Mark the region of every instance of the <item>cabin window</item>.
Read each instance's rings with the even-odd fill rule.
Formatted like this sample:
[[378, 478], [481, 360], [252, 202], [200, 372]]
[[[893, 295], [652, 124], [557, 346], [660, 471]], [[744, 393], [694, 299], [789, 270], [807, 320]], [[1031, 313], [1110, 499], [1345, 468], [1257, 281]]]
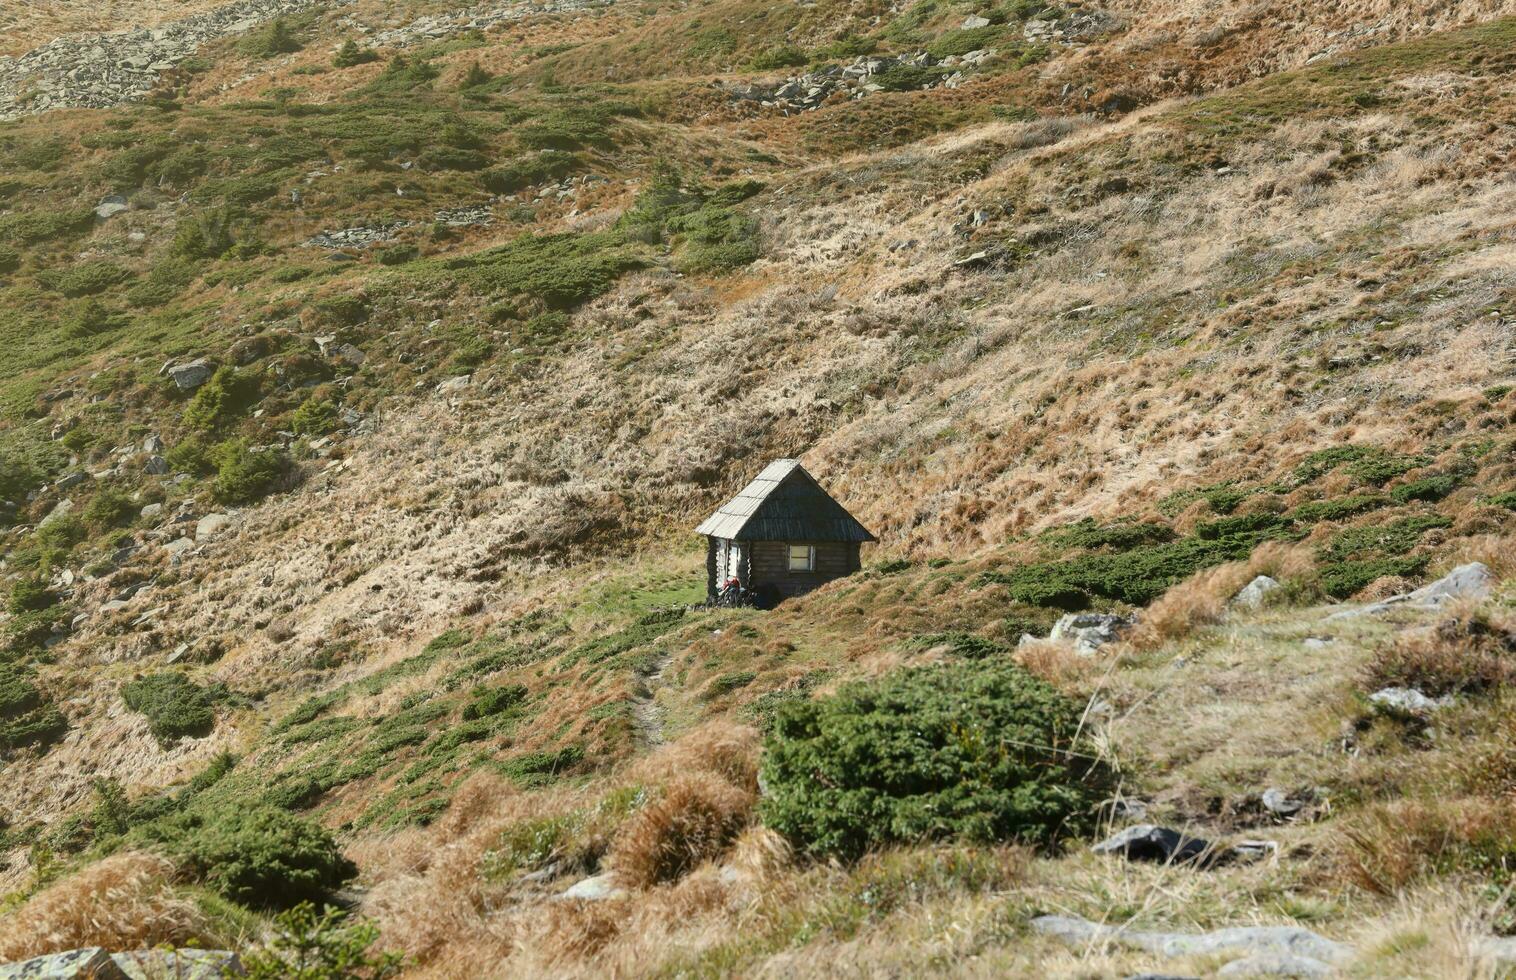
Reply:
[[807, 572], [815, 570], [815, 547], [807, 545], [789, 545], [788, 550], [788, 566], [790, 571], [795, 572], [800, 571]]

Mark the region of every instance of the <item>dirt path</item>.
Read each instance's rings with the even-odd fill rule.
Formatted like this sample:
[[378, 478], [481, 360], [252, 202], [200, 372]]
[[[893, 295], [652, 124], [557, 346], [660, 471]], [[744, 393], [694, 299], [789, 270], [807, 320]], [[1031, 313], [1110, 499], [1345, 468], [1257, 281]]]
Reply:
[[672, 659], [672, 653], [662, 652], [655, 669], [642, 680], [642, 692], [633, 697], [632, 712], [635, 726], [645, 744], [651, 747], [663, 744], [665, 740], [663, 728], [663, 712], [656, 699], [657, 690], [663, 686], [663, 676]]

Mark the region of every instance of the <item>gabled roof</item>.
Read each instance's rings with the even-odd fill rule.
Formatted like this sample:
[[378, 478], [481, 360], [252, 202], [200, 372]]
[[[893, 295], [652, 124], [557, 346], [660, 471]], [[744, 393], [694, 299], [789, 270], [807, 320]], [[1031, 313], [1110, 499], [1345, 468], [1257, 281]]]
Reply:
[[780, 459], [771, 463], [746, 487], [698, 527], [698, 533], [727, 539], [751, 541], [800, 541], [872, 542], [877, 539], [823, 489], [796, 459]]

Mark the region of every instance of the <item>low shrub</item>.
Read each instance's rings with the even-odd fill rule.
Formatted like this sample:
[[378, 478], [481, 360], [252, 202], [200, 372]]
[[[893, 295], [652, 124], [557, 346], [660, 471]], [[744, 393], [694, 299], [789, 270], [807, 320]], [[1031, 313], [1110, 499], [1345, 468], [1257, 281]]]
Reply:
[[276, 917], [272, 935], [262, 947], [241, 957], [241, 974], [250, 980], [380, 980], [399, 975], [403, 965], [403, 956], [392, 952], [375, 953], [371, 950], [380, 935], [376, 926], [362, 921], [348, 921], [348, 913], [328, 905], [319, 914], [311, 903], [302, 903]]
[[388, 266], [401, 265], [414, 260], [420, 256], [419, 249], [414, 245], [400, 244], [377, 249], [374, 254], [377, 262]]
[[1361, 560], [1348, 560], [1323, 564], [1320, 573], [1320, 588], [1325, 595], [1337, 599], [1347, 599], [1361, 591], [1376, 580], [1383, 578], [1414, 578], [1420, 576], [1426, 568], [1427, 560], [1425, 556], [1404, 558], [1384, 558]]
[[1337, 533], [1321, 551], [1320, 579], [1322, 591], [1338, 600], [1353, 595], [1378, 578], [1390, 576], [1413, 577], [1421, 574], [1427, 563], [1427, 556], [1402, 557], [1416, 545], [1427, 531], [1451, 526], [1451, 520], [1441, 515], [1428, 514], [1409, 517], [1378, 525], [1347, 528]]
[[30, 711], [21, 713], [13, 718], [0, 718], [0, 751], [34, 746], [43, 747], [53, 744], [68, 730], [67, 720], [55, 706], [45, 703]]
[[303, 46], [295, 36], [288, 23], [282, 18], [275, 18], [264, 27], [250, 34], [241, 41], [238, 46], [243, 53], [254, 57], [269, 58], [300, 51]]
[[1458, 487], [1460, 480], [1456, 475], [1447, 474], [1430, 476], [1394, 487], [1390, 491], [1390, 497], [1398, 503], [1404, 504], [1413, 501], [1435, 502], [1446, 498]]
[[57, 270], [47, 270], [38, 274], [37, 279], [44, 287], [70, 298], [77, 298], [99, 294], [117, 286], [131, 278], [134, 274], [117, 264], [106, 260], [95, 260]]
[[283, 450], [269, 447], [251, 448], [241, 439], [219, 446], [215, 455], [217, 474], [213, 487], [213, 494], [219, 502], [227, 504], [249, 504], [257, 502], [274, 490], [289, 469], [289, 457]]
[[801, 66], [808, 62], [808, 56], [805, 51], [793, 45], [785, 44], [764, 50], [748, 61], [747, 68], [754, 71], [770, 71], [782, 68]]
[[336, 430], [340, 425], [336, 404], [329, 399], [319, 398], [313, 395], [302, 403], [291, 416], [290, 429], [298, 435], [310, 437], [320, 437]]
[[511, 194], [537, 184], [560, 179], [578, 171], [583, 165], [579, 157], [572, 153], [555, 150], [545, 150], [537, 154], [521, 157], [482, 173], [481, 180], [486, 189], [497, 194]]
[[124, 493], [113, 488], [108, 488], [97, 493], [81, 514], [84, 524], [93, 531], [99, 533], [130, 524], [138, 512], [138, 506]]
[[248, 905], [262, 907], [289, 907], [304, 901], [321, 899], [357, 875], [357, 867], [341, 853], [329, 832], [321, 826], [269, 805], [229, 805], [208, 812], [191, 811], [168, 825], [164, 843], [189, 873], [226, 897]]
[[952, 655], [966, 659], [978, 660], [1005, 653], [1007, 649], [1002, 645], [986, 638], [960, 630], [941, 633], [927, 634], [912, 638], [907, 644], [911, 649], [926, 650], [946, 646]]
[[483, 170], [490, 165], [490, 158], [478, 150], [446, 146], [435, 146], [421, 153], [417, 159], [418, 165], [428, 171], [454, 171], [471, 172]]
[[[441, 268], [482, 293], [523, 295], [535, 299], [549, 309], [570, 309], [607, 291], [622, 273], [643, 267], [645, 262], [615, 235], [607, 233], [526, 235], [510, 243], [475, 254], [439, 263]], [[412, 265], [435, 268], [430, 263]]]
[[122, 686], [121, 695], [127, 706], [148, 718], [150, 731], [162, 746], [166, 747], [183, 737], [208, 735], [214, 725], [215, 717], [209, 692], [191, 681], [181, 673], [165, 672], [145, 675]]
[[1338, 521], [1390, 505], [1389, 499], [1379, 495], [1356, 495], [1346, 497], [1307, 502], [1295, 508], [1286, 515], [1291, 519], [1301, 523], [1317, 523], [1325, 521]]
[[370, 312], [368, 301], [362, 296], [351, 294], [337, 294], [322, 298], [311, 304], [311, 311], [319, 323], [326, 326], [341, 327], [355, 326], [367, 320]]
[[524, 788], [548, 784], [566, 774], [583, 760], [583, 751], [580, 746], [570, 745], [555, 751], [543, 751], [521, 754], [501, 762], [498, 766], [500, 773]]
[[518, 141], [526, 149], [572, 151], [591, 146], [604, 146], [608, 144], [607, 113], [591, 108], [570, 107], [549, 112], [520, 127], [515, 134]]
[[21, 578], [12, 587], [6, 603], [6, 609], [12, 616], [46, 609], [56, 604], [58, 600], [57, 594], [53, 592], [45, 578], [34, 575]]
[[1099, 525], [1092, 517], [1045, 532], [1041, 537], [1048, 544], [1061, 547], [1093, 550], [1107, 548], [1122, 551], [1145, 545], [1167, 542], [1174, 539], [1174, 531], [1166, 525], [1154, 522], [1121, 522]]
[[186, 426], [201, 433], [212, 435], [223, 433], [249, 411], [260, 395], [260, 383], [258, 378], [230, 366], [221, 366], [212, 377], [198, 388], [185, 410], [183, 420]]
[[754, 671], [736, 671], [719, 675], [711, 680], [700, 693], [701, 700], [709, 701], [714, 700], [750, 684], [756, 679], [757, 675]]
[[1000, 43], [1007, 32], [1007, 28], [1002, 25], [991, 24], [983, 27], [952, 30], [931, 42], [927, 47], [927, 51], [935, 58], [943, 58], [951, 56], [961, 56], [973, 51], [999, 47]]
[[354, 39], [349, 38], [343, 44], [333, 59], [333, 66], [340, 68], [345, 68], [373, 62], [378, 60], [378, 54], [371, 50], [360, 47]]
[[757, 220], [740, 211], [717, 205], [707, 205], [689, 214], [669, 219], [666, 228], [674, 237], [673, 244], [676, 250], [676, 264], [680, 270], [691, 273], [718, 273], [739, 268], [755, 261], [760, 256]]
[[78, 237], [92, 228], [94, 219], [93, 210], [86, 208], [53, 212], [17, 212], [0, 217], [0, 242], [16, 245], [35, 245]]
[[1425, 457], [1392, 453], [1382, 448], [1373, 446], [1345, 445], [1312, 452], [1296, 467], [1295, 476], [1296, 482], [1302, 484], [1310, 482], [1339, 468], [1343, 468], [1360, 483], [1372, 486], [1380, 486], [1411, 470], [1427, 465], [1428, 461]]
[[1258, 544], [1286, 535], [1288, 523], [1275, 515], [1259, 514], [1238, 518], [1227, 518], [1199, 526], [1195, 535], [1175, 541], [1139, 547], [1117, 553], [1093, 553], [1070, 559], [1021, 566], [1006, 572], [987, 572], [983, 580], [1008, 586], [1013, 599], [1030, 605], [1074, 610], [1086, 607], [1094, 596], [1139, 605], [1146, 605], [1171, 587], [1203, 569], [1226, 562], [1246, 559]]
[[236, 219], [235, 213], [226, 208], [198, 209], [180, 218], [171, 247], [171, 255], [187, 260], [217, 259], [227, 254], [237, 243], [232, 227]]
[[977, 842], [1016, 840], [1048, 845], [1093, 825], [1096, 809], [1112, 782], [1105, 764], [1087, 755], [1080, 739], [1081, 706], [1013, 664], [978, 661], [902, 670], [873, 681], [855, 683], [824, 699], [781, 706], [764, 745], [762, 820], [812, 855], [833, 855], [850, 859], [884, 845], [945, 838]]
[[462, 711], [463, 720], [471, 720], [489, 717], [502, 713], [522, 703], [527, 695], [527, 689], [523, 686], [515, 683], [491, 688], [476, 688], [472, 694], [471, 701]]
[[42, 704], [42, 694], [32, 681], [31, 670], [25, 667], [0, 661], [0, 719], [11, 719], [34, 710]]
[[0, 244], [0, 276], [17, 271], [21, 265], [21, 253], [15, 248], [7, 244]]

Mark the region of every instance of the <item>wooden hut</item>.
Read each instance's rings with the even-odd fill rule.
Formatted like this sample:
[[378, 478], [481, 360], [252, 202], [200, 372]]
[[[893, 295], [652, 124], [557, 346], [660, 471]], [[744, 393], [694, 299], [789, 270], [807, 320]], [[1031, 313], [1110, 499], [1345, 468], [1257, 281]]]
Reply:
[[796, 459], [781, 459], [771, 463], [744, 489], [696, 528], [707, 537], [708, 596], [713, 599], [733, 579], [744, 588], [771, 599], [803, 594], [824, 583], [860, 570], [860, 545], [877, 539], [819, 485]]

